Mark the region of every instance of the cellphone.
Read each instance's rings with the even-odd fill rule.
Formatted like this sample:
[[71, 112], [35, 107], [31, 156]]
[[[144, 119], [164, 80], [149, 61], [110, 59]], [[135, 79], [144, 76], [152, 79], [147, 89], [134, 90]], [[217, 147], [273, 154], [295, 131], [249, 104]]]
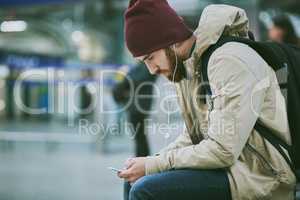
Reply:
[[113, 171], [116, 172], [121, 172], [123, 170], [112, 167], [108, 167], [108, 169]]

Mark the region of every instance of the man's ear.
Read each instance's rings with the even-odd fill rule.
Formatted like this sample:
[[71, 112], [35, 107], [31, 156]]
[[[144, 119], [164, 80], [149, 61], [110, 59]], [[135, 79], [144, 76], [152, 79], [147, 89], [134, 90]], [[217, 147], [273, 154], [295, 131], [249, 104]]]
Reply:
[[169, 49], [172, 49], [173, 50], [179, 47], [180, 45], [180, 43], [176, 43], [172, 44], [170, 47], [169, 45]]

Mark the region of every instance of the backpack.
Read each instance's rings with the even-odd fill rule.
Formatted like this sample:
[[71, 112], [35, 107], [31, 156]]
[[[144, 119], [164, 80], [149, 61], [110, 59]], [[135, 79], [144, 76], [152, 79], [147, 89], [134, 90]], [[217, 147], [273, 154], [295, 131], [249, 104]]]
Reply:
[[[272, 130], [257, 121], [254, 128], [258, 133], [275, 147], [284, 158], [289, 165], [296, 176], [298, 181], [300, 180], [299, 172], [300, 166], [300, 155], [297, 155], [297, 152], [300, 153], [300, 48], [295, 46], [285, 44], [281, 44], [273, 42], [257, 42], [252, 39], [228, 36], [222, 36], [217, 42], [216, 44], [210, 46], [203, 54], [201, 58], [201, 67], [202, 79], [206, 84], [201, 89], [201, 93], [207, 95], [211, 95], [211, 89], [209, 85], [207, 70], [209, 58], [216, 49], [228, 42], [239, 42], [247, 45], [253, 49], [273, 68], [275, 72], [279, 70], [287, 70], [287, 82], [280, 84], [281, 90], [287, 90], [287, 106], [288, 120], [292, 141], [292, 145], [289, 145], [272, 133]], [[291, 159], [286, 154], [281, 147], [287, 150]]]

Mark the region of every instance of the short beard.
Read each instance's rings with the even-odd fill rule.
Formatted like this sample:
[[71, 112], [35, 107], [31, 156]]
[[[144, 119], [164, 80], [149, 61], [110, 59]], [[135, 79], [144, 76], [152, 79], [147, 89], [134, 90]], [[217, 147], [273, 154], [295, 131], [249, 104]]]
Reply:
[[176, 67], [176, 56], [174, 50], [169, 47], [165, 49], [165, 52], [169, 62], [169, 64], [171, 68], [171, 73], [169, 76], [165, 77], [172, 82], [179, 82], [183, 79], [186, 78], [186, 70], [184, 65], [183, 64], [183, 60], [178, 57], [178, 54], [177, 57], [177, 69], [174, 76], [174, 72]]

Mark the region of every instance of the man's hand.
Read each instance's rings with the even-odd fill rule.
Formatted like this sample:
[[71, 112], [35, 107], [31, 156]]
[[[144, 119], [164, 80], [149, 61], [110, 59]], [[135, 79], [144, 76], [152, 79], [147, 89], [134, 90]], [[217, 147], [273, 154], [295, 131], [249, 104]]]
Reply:
[[141, 177], [145, 176], [145, 164], [146, 158], [144, 157], [136, 157], [138, 158], [134, 158], [128, 159], [125, 163], [125, 165], [126, 169], [118, 173], [119, 178], [123, 178], [130, 183], [133, 183]]

